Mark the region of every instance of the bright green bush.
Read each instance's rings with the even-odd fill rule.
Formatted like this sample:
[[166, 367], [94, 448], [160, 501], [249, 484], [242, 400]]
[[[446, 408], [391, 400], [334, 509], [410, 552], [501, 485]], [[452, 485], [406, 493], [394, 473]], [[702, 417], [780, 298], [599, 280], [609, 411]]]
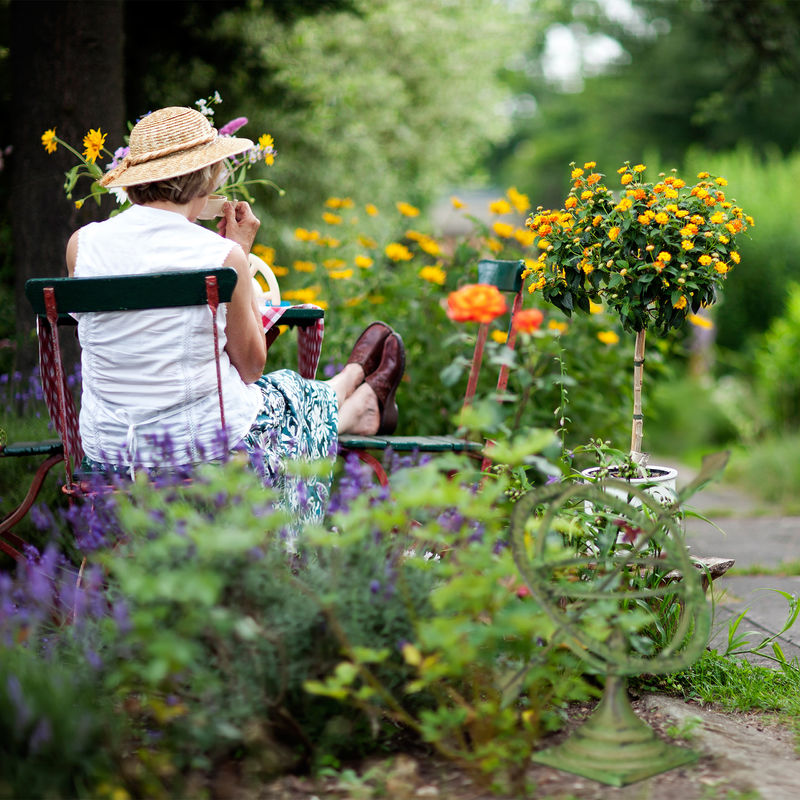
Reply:
[[763, 413], [771, 425], [784, 430], [796, 430], [800, 421], [800, 348], [800, 284], [793, 282], [788, 285], [786, 305], [783, 314], [772, 321], [768, 329], [763, 335], [755, 352], [754, 367], [757, 389], [763, 401]]

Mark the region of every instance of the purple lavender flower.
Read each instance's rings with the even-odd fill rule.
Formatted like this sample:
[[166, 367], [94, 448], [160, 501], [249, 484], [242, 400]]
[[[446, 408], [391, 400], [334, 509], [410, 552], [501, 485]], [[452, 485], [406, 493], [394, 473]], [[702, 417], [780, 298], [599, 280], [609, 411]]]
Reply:
[[14, 707], [15, 713], [15, 727], [17, 735], [20, 735], [32, 720], [33, 716], [32, 710], [25, 699], [21, 684], [17, 676], [12, 674], [8, 676], [6, 684], [6, 691], [9, 699]]
[[29, 740], [29, 748], [31, 753], [35, 755], [42, 749], [42, 747], [50, 742], [52, 738], [52, 726], [48, 718], [42, 717], [37, 723], [33, 731]]
[[119, 166], [121, 162], [129, 153], [129, 146], [121, 146], [115, 150], [111, 160], [106, 167], [106, 170], [109, 171]]
[[221, 136], [231, 136], [243, 126], [248, 123], [248, 119], [245, 117], [238, 117], [233, 119], [221, 127], [217, 133]]

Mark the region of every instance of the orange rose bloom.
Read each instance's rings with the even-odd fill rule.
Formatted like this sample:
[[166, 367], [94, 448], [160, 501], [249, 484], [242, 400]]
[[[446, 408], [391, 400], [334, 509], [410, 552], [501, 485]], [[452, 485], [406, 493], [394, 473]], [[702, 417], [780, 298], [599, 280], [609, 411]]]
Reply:
[[469, 284], [449, 294], [447, 301], [447, 314], [450, 319], [460, 322], [472, 321], [487, 323], [506, 312], [507, 308], [505, 299], [501, 293], [495, 286], [484, 284]]
[[514, 318], [513, 327], [516, 332], [531, 333], [537, 330], [542, 324], [544, 317], [543, 313], [538, 309], [533, 308], [519, 311]]

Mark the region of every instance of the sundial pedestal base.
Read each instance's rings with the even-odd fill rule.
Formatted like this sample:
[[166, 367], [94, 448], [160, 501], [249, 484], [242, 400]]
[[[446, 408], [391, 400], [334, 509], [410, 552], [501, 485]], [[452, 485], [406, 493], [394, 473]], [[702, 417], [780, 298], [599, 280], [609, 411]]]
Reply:
[[612, 786], [623, 786], [697, 761], [698, 755], [692, 751], [663, 741], [656, 736], [652, 729], [636, 716], [628, 698], [625, 678], [617, 676], [608, 676], [602, 700], [590, 718], [562, 744], [533, 754], [532, 761], [595, 780]]

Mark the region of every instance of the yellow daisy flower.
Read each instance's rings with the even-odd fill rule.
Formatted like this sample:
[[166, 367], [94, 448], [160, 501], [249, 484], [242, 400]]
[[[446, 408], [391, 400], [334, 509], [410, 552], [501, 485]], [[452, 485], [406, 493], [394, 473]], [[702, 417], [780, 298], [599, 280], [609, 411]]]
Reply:
[[421, 269], [418, 274], [420, 278], [428, 282], [438, 285], [443, 285], [446, 280], [446, 273], [440, 266], [426, 266]]
[[414, 217], [418, 216], [420, 212], [418, 208], [404, 201], [396, 202], [396, 206], [399, 212], [404, 216], [410, 217]]
[[47, 153], [51, 154], [57, 150], [57, 142], [55, 128], [45, 130], [41, 137], [41, 141]]
[[384, 251], [387, 257], [393, 261], [404, 261], [411, 260], [413, 256], [406, 246], [399, 243], [392, 242], [387, 245]]
[[84, 152], [83, 154], [87, 161], [94, 163], [99, 155], [104, 144], [107, 134], [102, 133], [100, 129], [90, 129], [83, 139]]
[[619, 337], [617, 333], [613, 331], [599, 331], [597, 335], [598, 340], [607, 345], [613, 345], [619, 343]]

